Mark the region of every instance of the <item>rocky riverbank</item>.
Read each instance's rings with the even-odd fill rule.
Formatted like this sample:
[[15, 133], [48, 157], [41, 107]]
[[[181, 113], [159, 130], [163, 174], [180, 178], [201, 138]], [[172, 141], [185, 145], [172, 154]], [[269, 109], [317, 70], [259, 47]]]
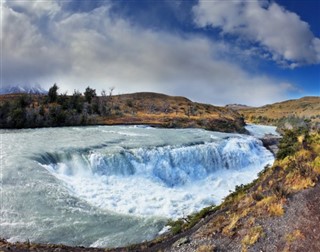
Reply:
[[266, 134], [264, 137], [260, 138], [260, 139], [265, 147], [270, 151], [272, 152], [275, 157], [279, 150], [279, 142], [281, 138], [281, 136], [279, 136], [271, 134]]

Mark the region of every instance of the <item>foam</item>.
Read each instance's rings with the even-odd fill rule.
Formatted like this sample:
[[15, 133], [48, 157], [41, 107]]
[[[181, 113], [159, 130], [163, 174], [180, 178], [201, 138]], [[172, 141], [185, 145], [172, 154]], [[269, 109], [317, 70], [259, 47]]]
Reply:
[[252, 135], [259, 138], [263, 137], [268, 134], [271, 134], [276, 136], [280, 136], [280, 135], [277, 131], [277, 127], [273, 126], [263, 125], [251, 124], [247, 124], [245, 127], [249, 132]]
[[20, 241], [28, 239], [35, 242], [63, 243], [68, 245], [110, 247], [122, 246], [154, 238], [163, 228], [168, 218], [177, 218], [198, 210], [211, 204], [217, 204], [237, 185], [251, 182], [267, 162], [273, 163], [272, 154], [265, 149], [260, 141], [251, 136], [215, 132], [196, 129], [163, 129], [135, 126], [92, 126], [84, 127], [47, 128], [10, 131], [1, 130], [3, 141], [8, 145], [2, 150], [3, 164], [2, 171], [3, 181], [1, 189], [3, 197], [1, 212], [2, 220], [0, 224], [1, 236]]
[[55, 164], [43, 164], [43, 166], [64, 183], [72, 195], [81, 199], [96, 207], [122, 214], [146, 217], [162, 217], [175, 219], [184, 216], [213, 204], [219, 204], [226, 195], [237, 185], [251, 182], [264, 165], [274, 162], [271, 154], [261, 146], [261, 142], [251, 137], [234, 137], [217, 142], [188, 146], [168, 146], [153, 148], [142, 148], [127, 150], [123, 150], [119, 153], [110, 155], [94, 151], [87, 154], [74, 153], [68, 160], [60, 160]]

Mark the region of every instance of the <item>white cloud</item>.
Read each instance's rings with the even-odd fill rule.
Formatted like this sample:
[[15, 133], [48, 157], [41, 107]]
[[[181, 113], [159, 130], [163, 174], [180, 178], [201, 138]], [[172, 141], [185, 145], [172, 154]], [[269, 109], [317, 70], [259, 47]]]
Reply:
[[199, 3], [193, 9], [195, 23], [200, 27], [204, 27], [209, 26], [219, 28], [225, 33], [235, 35], [247, 40], [258, 43], [273, 55], [273, 59], [280, 64], [293, 68], [303, 64], [315, 64], [320, 62], [320, 56], [319, 39], [313, 35], [308, 24], [300, 19], [300, 17], [294, 13], [288, 11], [274, 2], [252, 0], [248, 1], [242, 0], [234, 1], [214, 0], [216, 1], [199, 0]]
[[[197, 101], [215, 104], [235, 103], [242, 103], [252, 105], [260, 105], [281, 100], [286, 98], [286, 92], [292, 89], [291, 85], [281, 85], [281, 81], [264, 76], [255, 76], [248, 73], [235, 63], [220, 57], [221, 53], [231, 47], [221, 42], [213, 41], [203, 37], [195, 36], [181, 36], [161, 31], [157, 31], [140, 28], [131, 24], [126, 20], [119, 18], [111, 17], [108, 6], [99, 7], [90, 12], [72, 13], [65, 13], [60, 5], [53, 13], [38, 5], [31, 7], [26, 11], [19, 12], [9, 5], [5, 5], [3, 12], [4, 36], [2, 40], [4, 48], [4, 82], [8, 84], [31, 83], [41, 83], [45, 88], [56, 82], [60, 85], [61, 91], [68, 90], [71, 94], [74, 88], [82, 91], [89, 85], [99, 90], [115, 86], [116, 92], [125, 93], [141, 91], [161, 92], [176, 95], [183, 95]], [[51, 13], [48, 17], [46, 29], [41, 28], [41, 18], [32, 15], [32, 8], [41, 9], [44, 16], [47, 10]]]
[[41, 0], [25, 1], [16, 1], [4, 0], [4, 4], [10, 8], [18, 12], [23, 13], [28, 16], [30, 20], [35, 20], [44, 16], [51, 17], [52, 17], [58, 13], [60, 9], [60, 7], [57, 1], [45, 1]]
[[3, 63], [3, 80], [15, 85], [16, 83], [11, 83], [13, 81], [21, 83], [26, 82], [31, 82], [36, 75], [38, 78], [52, 74], [58, 74], [57, 70], [66, 68], [66, 63], [64, 60], [60, 60], [58, 56], [60, 52], [55, 43], [55, 42], [47, 38], [39, 29], [39, 25], [31, 20], [37, 18], [31, 17], [23, 12], [17, 12], [5, 5], [4, 4], [2, 13], [3, 31], [3, 37], [1, 38], [1, 42], [3, 49], [3, 53], [2, 57]]

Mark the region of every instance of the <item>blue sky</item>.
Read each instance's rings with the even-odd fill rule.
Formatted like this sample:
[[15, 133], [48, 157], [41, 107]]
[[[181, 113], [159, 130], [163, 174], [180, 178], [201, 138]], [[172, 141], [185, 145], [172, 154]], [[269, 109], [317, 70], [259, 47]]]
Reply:
[[98, 92], [114, 87], [114, 94], [147, 91], [185, 96], [195, 101], [221, 105], [232, 103], [239, 103], [256, 106], [309, 95], [320, 95], [320, 30], [319, 21], [320, 0], [261, 0], [234, 0], [111, 0], [101, 1], [87, 0], [27, 1], [3, 0], [1, 9], [2, 21], [2, 37], [1, 35], [3, 71], [2, 86], [21, 85], [39, 85], [48, 89], [53, 83], [57, 83], [61, 92], [72, 94], [74, 89], [82, 91], [88, 86], [96, 88]]

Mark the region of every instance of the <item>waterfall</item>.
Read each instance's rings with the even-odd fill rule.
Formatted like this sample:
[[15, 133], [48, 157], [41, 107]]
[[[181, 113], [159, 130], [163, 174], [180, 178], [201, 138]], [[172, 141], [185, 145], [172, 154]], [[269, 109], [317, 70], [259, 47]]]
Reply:
[[270, 131], [263, 126], [251, 127], [252, 136], [208, 131], [199, 129], [164, 129], [136, 126], [92, 126], [88, 127], [72, 127], [12, 130], [4, 130], [0, 132], [4, 143], [1, 149], [2, 157], [1, 174], [2, 178], [1, 189], [2, 202], [0, 212], [2, 219], [0, 225], [1, 237], [6, 237], [11, 241], [25, 241], [59, 243], [82, 246], [116, 247], [152, 239], [162, 230], [168, 218], [176, 219], [188, 215], [212, 204], [218, 205], [237, 185], [250, 183], [266, 164], [272, 164], [274, 157], [257, 138], [256, 133]]
[[[81, 150], [66, 150], [54, 153], [44, 153], [35, 159], [57, 178], [63, 181], [73, 194], [99, 207], [128, 214], [149, 215], [162, 215], [162, 210], [149, 211], [152, 204], [156, 205], [156, 197], [152, 199], [150, 205], [144, 209], [144, 200], [149, 200], [143, 193], [158, 195], [160, 191], [171, 194], [176, 193], [178, 203], [187, 198], [184, 202], [195, 200], [194, 206], [189, 208], [188, 212], [206, 204], [212, 204], [217, 202], [217, 198], [221, 199], [221, 192], [218, 197], [214, 198], [204, 191], [197, 194], [202, 189], [194, 189], [195, 185], [201, 183], [208, 187], [212, 186], [211, 191], [226, 191], [232, 184], [236, 184], [243, 179], [241, 174], [254, 171], [259, 167], [259, 169], [272, 160], [272, 155], [265, 150], [260, 140], [249, 136], [244, 137], [234, 136], [215, 141], [195, 143], [184, 145], [167, 145], [155, 147], [127, 148], [122, 148], [118, 151], [109, 153], [107, 148], [100, 147]], [[180, 216], [184, 210], [179, 209], [173, 205], [170, 198], [163, 201], [169, 206], [164, 215], [167, 216]], [[220, 180], [231, 180], [221, 184]], [[185, 192], [193, 188], [191, 194]], [[194, 198], [200, 198], [201, 202], [197, 202]], [[128, 198], [132, 197], [132, 203]], [[125, 194], [132, 195], [127, 197]]]

